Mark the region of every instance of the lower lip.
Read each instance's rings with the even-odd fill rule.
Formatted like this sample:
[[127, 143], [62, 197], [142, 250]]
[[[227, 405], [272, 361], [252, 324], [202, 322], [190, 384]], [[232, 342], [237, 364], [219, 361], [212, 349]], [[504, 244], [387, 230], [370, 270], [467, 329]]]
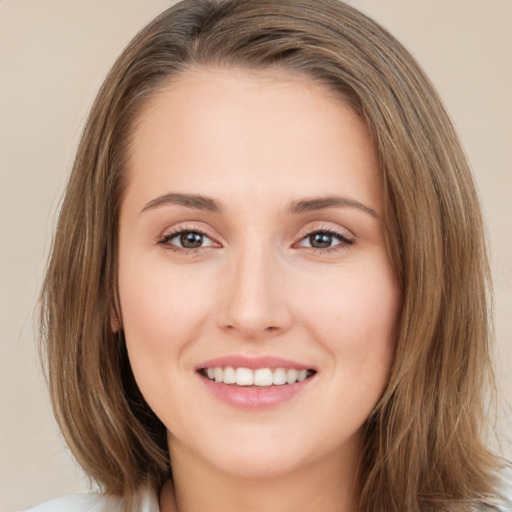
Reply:
[[270, 408], [281, 404], [293, 398], [307, 387], [314, 378], [314, 375], [302, 381], [291, 384], [276, 385], [258, 388], [224, 384], [199, 375], [201, 379], [207, 387], [216, 397], [234, 407], [251, 410], [257, 410]]

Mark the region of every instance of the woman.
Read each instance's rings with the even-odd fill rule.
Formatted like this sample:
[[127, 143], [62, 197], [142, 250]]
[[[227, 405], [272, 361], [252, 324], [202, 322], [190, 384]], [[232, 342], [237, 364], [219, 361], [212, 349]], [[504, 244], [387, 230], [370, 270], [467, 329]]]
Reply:
[[94, 104], [78, 152], [62, 208], [43, 293], [43, 333], [54, 409], [67, 441], [85, 471], [103, 487], [105, 497], [66, 498], [35, 510], [187, 510], [338, 510], [343, 511], [510, 510], [510, 494], [503, 465], [483, 444], [485, 385], [490, 376], [486, 298], [488, 274], [481, 218], [470, 172], [450, 121], [427, 78], [399, 43], [367, 17], [337, 0], [304, 1], [232, 0], [223, 1], [183, 1], [162, 14], [134, 39], [113, 67]]

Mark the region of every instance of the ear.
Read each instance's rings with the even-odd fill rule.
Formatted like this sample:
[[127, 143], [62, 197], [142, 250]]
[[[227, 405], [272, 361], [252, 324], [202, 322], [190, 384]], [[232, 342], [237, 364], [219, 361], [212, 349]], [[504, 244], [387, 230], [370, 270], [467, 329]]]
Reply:
[[117, 312], [112, 307], [111, 309], [110, 320], [112, 332], [115, 333], [119, 332], [123, 328], [121, 319]]

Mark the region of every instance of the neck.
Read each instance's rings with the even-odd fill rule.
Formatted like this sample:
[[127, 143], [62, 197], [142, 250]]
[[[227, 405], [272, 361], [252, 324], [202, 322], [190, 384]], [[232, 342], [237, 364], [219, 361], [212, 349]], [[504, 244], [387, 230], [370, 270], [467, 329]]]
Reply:
[[186, 457], [180, 457], [179, 449], [172, 455], [173, 481], [169, 481], [161, 491], [161, 512], [197, 512], [207, 510], [258, 512], [295, 512], [299, 510], [327, 510], [335, 512], [357, 512], [354, 490], [355, 463], [347, 464], [329, 457], [297, 470], [285, 474], [253, 478], [227, 474], [205, 463]]

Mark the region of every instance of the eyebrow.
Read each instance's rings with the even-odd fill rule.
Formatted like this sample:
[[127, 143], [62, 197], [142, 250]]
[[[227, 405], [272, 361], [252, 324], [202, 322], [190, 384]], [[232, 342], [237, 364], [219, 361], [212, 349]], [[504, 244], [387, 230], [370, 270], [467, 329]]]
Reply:
[[305, 213], [322, 209], [333, 207], [347, 207], [360, 209], [374, 217], [378, 218], [379, 216], [375, 210], [354, 199], [338, 196], [328, 196], [330, 197], [313, 198], [311, 199], [299, 200], [292, 203], [289, 209], [292, 213], [297, 214]]
[[141, 212], [156, 208], [163, 205], [174, 204], [196, 209], [212, 212], [220, 212], [220, 206], [212, 199], [201, 195], [177, 193], [169, 193], [156, 198], [148, 202], [144, 207]]
[[[377, 218], [379, 217], [375, 210], [354, 199], [338, 196], [325, 197], [299, 200], [292, 202], [288, 210], [295, 215], [332, 207], [349, 207], [359, 209]], [[158, 197], [148, 202], [144, 207], [141, 212], [153, 209], [168, 204], [174, 204], [196, 209], [217, 213], [221, 211], [221, 209], [217, 202], [210, 198], [202, 195], [178, 193], [169, 193]]]

